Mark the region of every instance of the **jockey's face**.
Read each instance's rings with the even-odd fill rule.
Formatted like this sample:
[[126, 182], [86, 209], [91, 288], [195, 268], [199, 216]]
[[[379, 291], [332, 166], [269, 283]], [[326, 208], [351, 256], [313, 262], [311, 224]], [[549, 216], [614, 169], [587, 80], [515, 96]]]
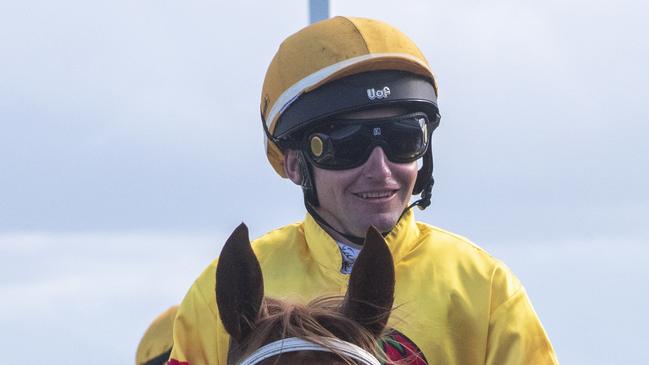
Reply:
[[[329, 170], [313, 167], [313, 172], [318, 199], [320, 204], [317, 211], [328, 223], [341, 232], [363, 237], [371, 224], [380, 231], [389, 231], [396, 223], [410, 199], [417, 175], [418, 167], [416, 161], [408, 163], [396, 163], [389, 161], [381, 147], [375, 147], [368, 159], [362, 166], [345, 170]], [[349, 118], [368, 119], [389, 117], [403, 114], [407, 112], [400, 108], [390, 107], [351, 113], [344, 116]], [[339, 240], [344, 240], [334, 232], [328, 232]]]

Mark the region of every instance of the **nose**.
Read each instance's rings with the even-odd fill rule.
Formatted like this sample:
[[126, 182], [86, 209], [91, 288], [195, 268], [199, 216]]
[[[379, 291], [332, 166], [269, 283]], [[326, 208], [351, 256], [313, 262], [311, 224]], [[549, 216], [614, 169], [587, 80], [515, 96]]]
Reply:
[[391, 169], [389, 163], [390, 163], [385, 153], [381, 147], [377, 146], [373, 150], [367, 160], [363, 166], [363, 171], [366, 176], [371, 178], [380, 179], [384, 179], [392, 176]]

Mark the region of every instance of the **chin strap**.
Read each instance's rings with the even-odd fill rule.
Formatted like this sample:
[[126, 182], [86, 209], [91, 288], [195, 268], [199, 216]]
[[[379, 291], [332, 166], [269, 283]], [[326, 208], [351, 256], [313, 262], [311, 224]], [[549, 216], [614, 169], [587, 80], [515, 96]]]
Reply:
[[[318, 214], [313, 206], [305, 199], [305, 206], [307, 211], [322, 228], [326, 227], [333, 231], [337, 233], [352, 243], [361, 246], [364, 244], [364, 238], [350, 234], [343, 233], [336, 229], [325, 220]], [[382, 235], [385, 237], [390, 232], [382, 232]]]
[[432, 188], [434, 184], [434, 180], [431, 175], [431, 178], [427, 185], [423, 188], [419, 199], [414, 202], [407, 207], [402, 214], [402, 215], [414, 206], [418, 206], [419, 209], [422, 210], [426, 209], [431, 204], [432, 192]]

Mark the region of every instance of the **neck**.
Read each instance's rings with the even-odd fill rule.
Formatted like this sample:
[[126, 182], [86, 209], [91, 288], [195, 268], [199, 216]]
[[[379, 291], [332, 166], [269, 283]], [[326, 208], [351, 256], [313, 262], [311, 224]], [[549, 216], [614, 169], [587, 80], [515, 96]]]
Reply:
[[[336, 241], [349, 245], [362, 246], [363, 242], [363, 238], [359, 236], [347, 235], [344, 236], [338, 232], [326, 226], [321, 224], [320, 227]], [[356, 238], [350, 240], [349, 236]]]
[[340, 231], [335, 228], [323, 218], [311, 204], [305, 201], [305, 207], [309, 213], [320, 226], [326, 232], [333, 238], [338, 241], [349, 244], [363, 245], [364, 241], [364, 237], [357, 236], [352, 234], [348, 234]]
[[[312, 205], [305, 201], [305, 206], [307, 210], [324, 231], [330, 235], [335, 240], [347, 244], [352, 244], [360, 246], [364, 244], [365, 237], [341, 232], [335, 228], [322, 217]], [[381, 233], [383, 237], [386, 237], [399, 222], [405, 214], [414, 204], [404, 209], [402, 213], [391, 229]]]

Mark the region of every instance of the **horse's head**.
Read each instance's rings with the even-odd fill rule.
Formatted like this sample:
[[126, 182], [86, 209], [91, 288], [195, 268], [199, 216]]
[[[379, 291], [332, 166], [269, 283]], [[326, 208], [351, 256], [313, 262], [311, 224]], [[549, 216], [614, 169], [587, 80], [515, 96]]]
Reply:
[[273, 364], [378, 364], [377, 341], [385, 327], [392, 307], [394, 294], [394, 268], [391, 254], [381, 234], [373, 228], [369, 228], [364, 246], [356, 261], [350, 277], [348, 290], [344, 298], [319, 298], [305, 306], [264, 297], [263, 280], [260, 266], [250, 246], [247, 227], [242, 223], [232, 234], [223, 247], [217, 267], [216, 297], [221, 320], [232, 340], [229, 358], [230, 364], [264, 364], [268, 361]]

